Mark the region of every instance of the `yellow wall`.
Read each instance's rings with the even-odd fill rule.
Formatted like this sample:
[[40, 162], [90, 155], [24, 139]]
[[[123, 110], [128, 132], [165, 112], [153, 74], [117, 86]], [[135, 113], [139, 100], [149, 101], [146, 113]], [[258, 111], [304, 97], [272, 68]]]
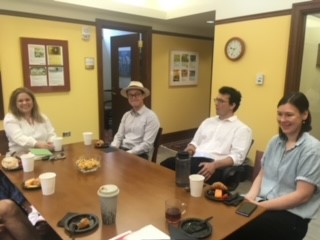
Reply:
[[[23, 37], [44, 38], [68, 41], [70, 75], [71, 92], [45, 93], [40, 93], [36, 95], [41, 111], [49, 117], [57, 131], [57, 134], [61, 135], [63, 131], [71, 131], [71, 137], [64, 139], [64, 143], [81, 141], [83, 131], [92, 131], [95, 138], [98, 138], [98, 108], [97, 85], [97, 70], [85, 70], [84, 65], [84, 57], [94, 57], [96, 60], [96, 42], [94, 29], [91, 29], [91, 40], [87, 42], [81, 39], [82, 25], [66, 23], [0, 15], [0, 30], [1, 34], [0, 41], [0, 62], [3, 86], [5, 112], [7, 112], [7, 108], [10, 94], [14, 89], [23, 85], [21, 55], [19, 38]], [[0, 120], [0, 129], [3, 129], [3, 122]]]
[[[243, 98], [241, 106], [237, 113], [241, 119], [249, 125], [253, 130], [255, 142], [249, 155], [253, 160], [256, 149], [264, 150], [270, 137], [277, 133], [276, 112], [276, 105], [283, 93], [285, 78], [286, 63], [290, 24], [290, 16], [285, 16], [217, 25], [215, 29], [214, 57], [213, 62], [212, 93], [211, 98], [215, 97], [219, 88], [224, 85], [234, 86], [242, 92]], [[83, 25], [0, 15], [0, 62], [3, 84], [4, 104], [7, 109], [9, 96], [12, 90], [23, 85], [19, 37], [29, 37], [67, 40], [69, 44], [69, 55], [71, 92], [36, 94], [42, 111], [50, 117], [59, 135], [64, 131], [71, 131], [73, 136], [65, 139], [65, 143], [82, 141], [81, 131], [90, 130], [94, 132], [94, 137], [98, 137], [97, 70], [84, 70], [84, 57], [96, 57], [96, 43], [94, 27], [93, 26], [91, 40], [87, 42], [81, 39], [82, 26]], [[157, 113], [164, 129], [164, 133], [168, 133], [197, 127], [204, 118], [208, 116], [210, 110], [206, 98], [210, 97], [210, 67], [206, 66], [211, 64], [211, 48], [210, 41], [200, 40], [153, 34], [152, 47], [152, 107]], [[199, 85], [195, 87], [169, 87], [169, 56], [171, 50], [185, 50], [199, 52], [200, 59], [199, 78]], [[228, 61], [224, 54], [224, 46], [228, 39], [234, 36], [242, 37], [246, 44], [246, 52], [242, 59], [236, 62]], [[265, 82], [263, 86], [257, 86], [254, 81], [257, 73], [265, 73]], [[215, 115], [214, 105], [211, 105], [211, 115]], [[0, 120], [0, 129], [4, 128]]]
[[[186, 38], [169, 36], [165, 35], [153, 34], [152, 41], [152, 109], [158, 114], [160, 121], [165, 133], [187, 130], [193, 128], [197, 128], [202, 121], [209, 116], [210, 108], [209, 103], [210, 99], [211, 77], [212, 41]], [[199, 53], [199, 65], [198, 86], [169, 86], [170, 50], [184, 51], [191, 51]]]
[[[95, 29], [91, 26], [91, 41], [83, 41], [81, 37], [82, 25], [66, 23], [0, 15], [0, 29], [1, 33], [0, 44], [0, 69], [2, 75], [5, 111], [6, 113], [10, 94], [14, 89], [23, 85], [21, 55], [19, 37], [28, 37], [67, 40], [69, 48], [69, 59], [71, 92], [65, 92], [36, 94], [41, 110], [49, 116], [59, 136], [65, 131], [71, 131], [71, 137], [64, 139], [64, 143], [80, 142], [82, 138], [81, 132], [90, 130], [94, 132], [94, 137], [98, 138], [99, 129], [98, 122], [97, 69], [91, 70], [84, 70], [84, 57], [96, 57], [96, 46]], [[160, 35], [154, 34], [153, 38], [152, 81], [152, 107], [159, 117], [165, 133], [196, 128], [204, 118], [209, 116], [210, 109], [208, 103], [210, 99], [210, 93], [212, 45], [212, 41]], [[200, 60], [199, 73], [199, 85], [190, 87], [169, 87], [169, 55], [171, 50], [182, 50], [198, 52]], [[3, 129], [3, 124], [0, 120], [0, 129]]]
[[[240, 108], [237, 112], [238, 116], [253, 129], [255, 142], [250, 152], [250, 158], [254, 159], [255, 150], [264, 150], [269, 140], [278, 130], [276, 120], [276, 106], [283, 94], [284, 87], [290, 24], [290, 16], [283, 16], [270, 18], [218, 25], [216, 26], [214, 48], [212, 99], [216, 96], [219, 88], [224, 85], [232, 86], [240, 90], [243, 96]], [[225, 56], [224, 51], [224, 47], [227, 40], [233, 36], [237, 36], [243, 39], [246, 45], [246, 51], [243, 57], [239, 61], [233, 62], [228, 60]], [[255, 78], [257, 73], [265, 73], [265, 82], [263, 86], [259, 86], [255, 84]], [[215, 114], [214, 104], [211, 109], [211, 115]]]

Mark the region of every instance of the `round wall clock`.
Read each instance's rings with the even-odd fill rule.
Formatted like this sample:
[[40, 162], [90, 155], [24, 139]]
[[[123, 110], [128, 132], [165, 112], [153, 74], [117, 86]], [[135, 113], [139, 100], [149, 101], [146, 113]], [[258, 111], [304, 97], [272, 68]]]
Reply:
[[243, 40], [237, 37], [231, 37], [227, 42], [225, 46], [225, 53], [227, 58], [233, 61], [235, 61], [239, 59], [243, 56], [245, 49], [245, 45]]

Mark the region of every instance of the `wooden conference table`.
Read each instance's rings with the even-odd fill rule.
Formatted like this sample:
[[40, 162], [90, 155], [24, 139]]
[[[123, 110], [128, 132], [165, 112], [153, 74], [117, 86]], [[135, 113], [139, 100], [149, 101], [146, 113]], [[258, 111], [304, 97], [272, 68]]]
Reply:
[[[100, 220], [99, 226], [95, 231], [77, 236], [77, 238], [86, 239], [104, 240], [126, 231], [130, 230], [134, 231], [151, 224], [168, 234], [168, 229], [164, 214], [164, 203], [167, 198], [179, 198], [187, 204], [187, 210], [183, 218], [195, 217], [203, 219], [213, 215], [213, 219], [209, 222], [213, 225], [213, 235], [208, 239], [221, 240], [263, 212], [263, 208], [259, 208], [248, 218], [235, 214], [235, 207], [227, 206], [222, 203], [210, 201], [203, 196], [199, 198], [191, 197], [189, 192], [175, 186], [175, 172], [156, 164], [119, 150], [106, 153], [100, 149], [96, 149], [92, 146], [86, 146], [82, 143], [64, 145], [64, 151], [67, 159], [54, 161], [45, 161], [39, 160], [35, 162], [35, 170], [31, 173], [25, 173], [21, 171], [5, 171], [7, 176], [22, 192], [27, 199], [36, 207], [62, 239], [69, 239], [68, 233], [62, 228], [57, 226], [57, 222], [68, 212], [96, 214]], [[101, 221], [99, 199], [97, 192], [98, 188], [105, 184], [115, 184], [120, 188], [116, 225], [103, 225]], [[40, 190], [27, 191], [22, 188], [22, 181], [48, 171], [57, 173], [55, 194], [48, 196], [43, 196]], [[78, 157], [89, 154], [101, 156], [101, 167], [96, 172], [88, 173], [82, 173], [76, 167], [74, 162]]]

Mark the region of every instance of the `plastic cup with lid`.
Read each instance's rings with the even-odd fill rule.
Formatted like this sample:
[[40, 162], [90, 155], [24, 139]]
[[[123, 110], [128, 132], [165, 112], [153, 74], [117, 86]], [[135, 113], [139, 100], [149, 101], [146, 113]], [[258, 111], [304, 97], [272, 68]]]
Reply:
[[110, 225], [115, 223], [116, 222], [117, 204], [118, 196], [120, 191], [118, 187], [116, 185], [110, 184], [106, 184], [108, 185], [103, 185], [98, 189], [97, 193], [99, 197], [100, 201], [101, 215], [103, 224], [105, 224]]

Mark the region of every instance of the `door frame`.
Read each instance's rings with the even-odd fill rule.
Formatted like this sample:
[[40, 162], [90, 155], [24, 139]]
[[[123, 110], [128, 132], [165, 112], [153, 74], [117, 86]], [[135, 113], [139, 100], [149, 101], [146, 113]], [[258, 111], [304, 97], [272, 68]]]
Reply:
[[[103, 71], [102, 38], [103, 40], [102, 31], [104, 29], [112, 29], [131, 32], [137, 32], [142, 33], [143, 46], [142, 57], [145, 64], [145, 70], [143, 73], [143, 83], [145, 87], [151, 90], [151, 65], [152, 33], [152, 27], [125, 23], [118, 22], [99, 19], [96, 19], [96, 30], [97, 52], [97, 63], [98, 85], [98, 101], [99, 123], [99, 138], [102, 139], [104, 138], [104, 116], [103, 79]], [[144, 101], [146, 106], [151, 107], [151, 96]]]

